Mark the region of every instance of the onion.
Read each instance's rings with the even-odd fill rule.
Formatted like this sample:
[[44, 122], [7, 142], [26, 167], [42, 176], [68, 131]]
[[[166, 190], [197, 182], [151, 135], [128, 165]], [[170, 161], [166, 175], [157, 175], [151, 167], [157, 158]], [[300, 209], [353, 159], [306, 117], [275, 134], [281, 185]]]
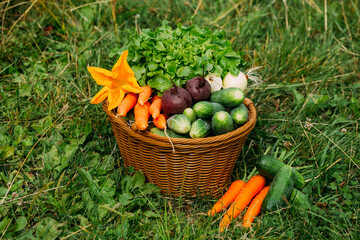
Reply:
[[223, 81], [223, 84], [224, 88], [236, 87], [239, 88], [244, 92], [247, 87], [247, 79], [248, 79], [246, 75], [245, 74], [241, 72], [236, 76], [233, 75], [229, 72], [225, 77]]
[[223, 88], [222, 79], [221, 77], [215, 74], [211, 73], [204, 77], [209, 83], [211, 88], [211, 93], [215, 91], [217, 91]]

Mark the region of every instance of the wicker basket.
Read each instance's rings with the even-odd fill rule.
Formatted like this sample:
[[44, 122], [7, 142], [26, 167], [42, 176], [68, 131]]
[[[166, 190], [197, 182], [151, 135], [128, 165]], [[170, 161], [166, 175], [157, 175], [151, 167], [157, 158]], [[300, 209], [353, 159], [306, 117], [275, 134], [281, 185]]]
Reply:
[[178, 138], [171, 138], [175, 151], [173, 153], [173, 148], [168, 138], [145, 131], [140, 133], [136, 132], [121, 118], [117, 118], [115, 113], [107, 109], [108, 105], [107, 101], [103, 101], [103, 109], [107, 114], [112, 126], [124, 163], [126, 167], [132, 166], [137, 170], [143, 171], [148, 180], [161, 188], [163, 194], [170, 195], [175, 197], [184, 196], [186, 197], [205, 196], [219, 197], [229, 182], [233, 169], [247, 137], [250, 132], [254, 127], [256, 122], [256, 111], [250, 99], [245, 99], [244, 104], [248, 107], [249, 118], [247, 123], [241, 127], [229, 133], [217, 136], [196, 139]]

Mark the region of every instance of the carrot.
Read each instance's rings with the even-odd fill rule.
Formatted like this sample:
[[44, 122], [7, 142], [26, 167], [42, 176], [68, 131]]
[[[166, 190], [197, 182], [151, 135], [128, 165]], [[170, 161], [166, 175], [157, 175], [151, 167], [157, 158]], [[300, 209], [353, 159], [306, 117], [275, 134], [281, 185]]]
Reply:
[[241, 180], [235, 180], [230, 186], [228, 190], [215, 204], [212, 209], [208, 211], [208, 215], [211, 216], [215, 215], [215, 213], [218, 213], [227, 208], [234, 200], [240, 191], [245, 185], [246, 183]]
[[256, 196], [251, 202], [244, 216], [243, 221], [243, 225], [246, 227], [251, 227], [251, 223], [253, 222], [255, 217], [258, 216], [261, 210], [261, 206], [264, 199], [270, 187], [268, 185], [261, 190], [259, 194], [256, 195]]
[[158, 117], [153, 119], [153, 122], [155, 126], [159, 129], [165, 129], [166, 125], [166, 116], [163, 114], [159, 114], [159, 116]]
[[263, 189], [265, 185], [266, 181], [266, 180], [263, 176], [259, 175], [256, 175], [250, 178], [250, 179], [243, 188], [242, 188], [232, 204], [231, 205], [227, 212], [226, 212], [224, 217], [220, 223], [220, 232], [222, 232], [227, 228], [230, 223], [232, 219], [236, 218], [246, 207], [251, 201], [253, 197]]
[[136, 129], [141, 130], [145, 130], [148, 126], [148, 122], [150, 115], [149, 111], [150, 103], [146, 101], [144, 105], [142, 107], [138, 102], [135, 106], [134, 109], [135, 121], [135, 125]]
[[143, 91], [139, 93], [138, 102], [142, 107], [146, 102], [147, 102], [150, 97], [152, 93], [152, 90], [150, 86], [146, 86], [142, 87]]
[[130, 92], [124, 98], [119, 105], [118, 108], [117, 112], [119, 116], [123, 117], [132, 109], [133, 109], [137, 102], [138, 96], [137, 94]]
[[152, 100], [151, 107], [150, 105], [149, 111], [153, 118], [154, 119], [155, 119], [159, 116], [161, 109], [161, 98], [159, 96], [155, 95]]

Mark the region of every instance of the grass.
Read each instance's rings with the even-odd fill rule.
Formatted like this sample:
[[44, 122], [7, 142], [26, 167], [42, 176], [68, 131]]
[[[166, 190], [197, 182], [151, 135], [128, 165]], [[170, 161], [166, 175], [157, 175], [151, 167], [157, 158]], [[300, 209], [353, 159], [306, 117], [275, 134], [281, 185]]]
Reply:
[[[340, 1], [207, 1], [167, 1], [163, 0], [133, 1], [4, 1], [0, 3], [1, 26], [0, 103], [0, 239], [144, 239], [248, 239], [358, 239], [360, 235], [359, 169], [360, 73], [359, 65], [360, 47], [360, 4], [358, 0]], [[88, 65], [110, 68], [118, 56], [108, 57], [111, 50], [125, 44], [129, 29], [156, 28], [165, 18], [170, 25], [195, 23], [201, 26], [224, 30], [236, 50], [242, 51], [246, 59], [255, 66], [263, 66], [261, 73], [266, 83], [248, 91], [247, 96], [254, 100], [258, 113], [258, 122], [240, 156], [232, 176], [233, 181], [248, 176], [254, 167], [253, 161], [267, 152], [280, 158], [296, 167], [308, 181], [303, 191], [314, 203], [309, 211], [295, 206], [260, 215], [252, 229], [245, 229], [236, 220], [223, 235], [217, 230], [221, 215], [211, 218], [204, 214], [215, 201], [198, 197], [190, 200], [170, 199], [160, 195], [157, 187], [146, 182], [142, 174], [128, 175], [123, 167], [110, 124], [99, 105], [92, 105], [88, 102], [100, 89], [91, 78], [86, 69]]]

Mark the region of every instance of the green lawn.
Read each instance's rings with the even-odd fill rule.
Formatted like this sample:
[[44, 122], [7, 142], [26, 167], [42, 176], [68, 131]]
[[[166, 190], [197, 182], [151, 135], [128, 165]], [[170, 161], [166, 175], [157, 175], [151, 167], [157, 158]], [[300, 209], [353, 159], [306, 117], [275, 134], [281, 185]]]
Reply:
[[[92, 1], [0, 1], [1, 31], [0, 94], [0, 239], [248, 239], [360, 239], [360, 137], [359, 133], [360, 111], [360, 0], [333, 1], [303, 0], [288, 1], [200, 0]], [[173, 199], [162, 196], [154, 185], [145, 182], [142, 174], [128, 175], [123, 165], [118, 147], [106, 115], [101, 106], [89, 104], [91, 99], [100, 89], [86, 69], [87, 65], [110, 69], [119, 56], [110, 52], [126, 44], [130, 31], [158, 27], [165, 18], [173, 28], [179, 23], [185, 25], [196, 24], [202, 27], [225, 31], [235, 50], [242, 52], [250, 66], [262, 66], [261, 73], [265, 83], [247, 90], [246, 94], [255, 104], [258, 114], [257, 125], [249, 136], [233, 172], [232, 180], [247, 178], [254, 168], [254, 160], [266, 153], [276, 156], [295, 167], [304, 175], [307, 183], [303, 191], [314, 203], [309, 211], [295, 206], [260, 215], [251, 229], [245, 229], [239, 220], [233, 222], [226, 233], [219, 234], [218, 230], [221, 214], [211, 218], [205, 214], [216, 200], [205, 198]]]

